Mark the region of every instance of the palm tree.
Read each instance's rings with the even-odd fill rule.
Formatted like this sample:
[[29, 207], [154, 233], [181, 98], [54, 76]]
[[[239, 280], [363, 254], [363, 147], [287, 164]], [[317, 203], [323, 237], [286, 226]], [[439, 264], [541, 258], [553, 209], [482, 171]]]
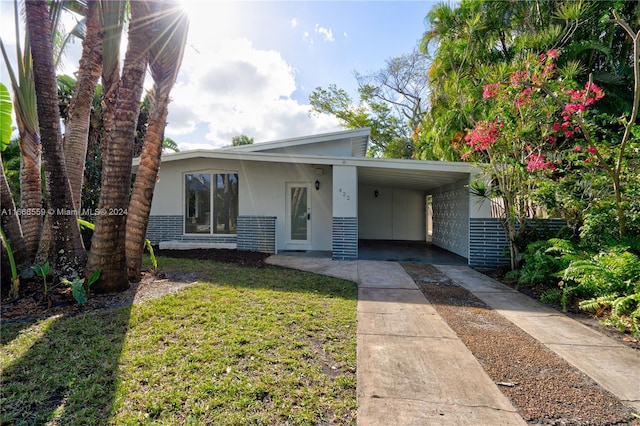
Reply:
[[86, 33], [83, 43], [83, 50], [79, 65], [74, 93], [68, 108], [65, 126], [64, 148], [67, 171], [72, 191], [75, 209], [79, 211], [81, 206], [83, 178], [86, 155], [87, 151], [91, 112], [95, 90], [102, 71], [102, 42], [100, 31], [99, 1], [89, 0], [86, 7]]
[[[103, 160], [103, 177], [99, 203], [99, 213], [96, 218], [90, 253], [85, 274], [89, 276], [97, 270], [101, 271], [100, 279], [92, 286], [96, 292], [103, 292], [121, 291], [129, 287], [126, 265], [125, 250], [126, 220], [131, 179], [132, 142], [138, 117], [145, 73], [147, 67], [150, 37], [149, 6], [147, 2], [136, 1], [130, 3], [131, 19], [129, 26], [129, 42], [124, 62], [122, 76], [119, 83], [110, 82], [108, 88], [104, 86], [106, 109], [104, 113], [106, 138], [106, 154]], [[105, 72], [114, 70], [104, 64]], [[109, 50], [105, 42], [105, 59]]]
[[34, 85], [37, 101], [38, 119], [42, 141], [45, 176], [45, 187], [51, 225], [54, 230], [52, 257], [51, 261], [55, 270], [63, 276], [69, 276], [83, 269], [86, 259], [86, 253], [83, 246], [69, 182], [66, 171], [60, 126], [60, 116], [58, 106], [58, 98], [53, 53], [52, 33], [51, 26], [42, 24], [50, 22], [49, 10], [46, 2], [30, 0], [25, 2], [28, 35], [31, 41], [31, 49], [33, 64]]
[[[30, 38], [26, 37], [24, 49], [22, 49], [20, 41], [18, 8], [17, 1], [14, 5], [14, 16], [16, 31], [16, 48], [17, 72], [10, 66], [9, 55], [1, 39], [0, 46], [8, 71], [11, 80], [14, 97], [14, 110], [18, 129], [20, 137], [19, 144], [21, 156], [20, 175], [20, 207], [26, 211], [37, 212], [41, 211], [42, 207], [41, 156], [41, 145], [36, 104], [36, 97], [33, 79]], [[24, 215], [19, 218], [24, 238], [24, 257], [28, 264], [35, 258], [42, 232], [42, 215]]]
[[150, 51], [150, 68], [154, 83], [150, 96], [151, 102], [148, 125], [127, 216], [126, 249], [128, 276], [131, 281], [140, 281], [143, 245], [147, 228], [155, 183], [157, 179], [160, 164], [170, 93], [181, 65], [188, 28], [188, 18], [181, 9], [177, 8], [173, 2], [159, 3], [153, 2], [154, 12], [153, 39]]

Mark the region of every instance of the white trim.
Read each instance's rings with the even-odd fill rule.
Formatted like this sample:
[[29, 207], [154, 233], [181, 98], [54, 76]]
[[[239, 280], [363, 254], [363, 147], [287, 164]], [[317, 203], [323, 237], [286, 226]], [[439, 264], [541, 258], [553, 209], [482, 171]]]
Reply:
[[159, 243], [159, 248], [162, 250], [180, 250], [203, 249], [236, 249], [238, 244], [234, 243], [221, 243], [199, 242], [168, 241], [163, 241]]

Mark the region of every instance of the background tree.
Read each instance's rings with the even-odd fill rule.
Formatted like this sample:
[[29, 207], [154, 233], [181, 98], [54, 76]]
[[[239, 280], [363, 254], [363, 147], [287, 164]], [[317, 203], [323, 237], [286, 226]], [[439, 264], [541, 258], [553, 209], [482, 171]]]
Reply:
[[386, 60], [386, 67], [376, 72], [369, 74], [354, 73], [359, 85], [359, 100], [356, 104], [346, 91], [332, 84], [326, 89], [318, 88], [309, 96], [313, 113], [325, 113], [335, 116], [343, 127], [352, 128], [371, 127], [371, 146], [368, 155], [377, 157], [400, 158], [414, 158], [414, 146], [422, 130], [421, 121], [427, 109], [427, 58], [417, 48], [411, 53]]
[[249, 145], [254, 143], [254, 138], [250, 137], [246, 135], [242, 134], [237, 136], [232, 137], [232, 146], [234, 146]]

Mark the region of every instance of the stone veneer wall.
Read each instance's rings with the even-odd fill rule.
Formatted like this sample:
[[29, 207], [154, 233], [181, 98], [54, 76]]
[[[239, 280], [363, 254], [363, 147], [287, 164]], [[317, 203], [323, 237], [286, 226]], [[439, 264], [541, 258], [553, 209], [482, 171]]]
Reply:
[[469, 192], [466, 186], [468, 182], [465, 180], [457, 183], [437, 193], [432, 194], [432, 243], [443, 248], [466, 258], [469, 256]]
[[340, 260], [357, 259], [358, 257], [358, 223], [356, 217], [333, 217], [332, 228], [332, 258]]
[[243, 251], [253, 251], [276, 254], [276, 216], [239, 216], [237, 224], [237, 249]]
[[[469, 222], [470, 229], [469, 265], [470, 267], [493, 268], [509, 264], [507, 236], [500, 223], [499, 218], [471, 218]], [[528, 226], [534, 226], [542, 228], [552, 232], [557, 232], [566, 226], [565, 221], [558, 219], [539, 219], [528, 222]]]

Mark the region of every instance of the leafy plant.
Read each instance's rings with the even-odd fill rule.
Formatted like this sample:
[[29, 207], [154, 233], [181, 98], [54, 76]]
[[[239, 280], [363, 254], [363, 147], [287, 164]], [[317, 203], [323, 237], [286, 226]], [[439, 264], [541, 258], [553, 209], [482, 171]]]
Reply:
[[615, 327], [621, 331], [629, 331], [633, 336], [640, 337], [640, 291], [632, 294], [624, 296], [619, 296], [615, 293], [582, 301], [579, 304], [580, 309], [586, 311], [595, 312], [598, 317], [604, 310], [609, 309], [611, 310], [609, 317], [602, 323]]
[[15, 260], [12, 249], [8, 240], [5, 235], [3, 230], [0, 227], [0, 236], [6, 248], [11, 270], [11, 297], [18, 297], [20, 284], [20, 280], [17, 272], [17, 268]]
[[71, 281], [65, 278], [61, 280], [63, 284], [70, 286], [72, 289], [72, 294], [74, 298], [80, 305], [84, 305], [87, 300], [87, 296], [89, 293], [91, 284], [98, 280], [100, 275], [101, 270], [96, 270], [86, 281], [85, 285], [85, 279], [76, 277]]
[[52, 302], [48, 299], [49, 295], [49, 292], [59, 285], [60, 283], [53, 285], [49, 286], [47, 282], [47, 277], [50, 272], [50, 266], [48, 260], [46, 263], [39, 265], [35, 265], [31, 266], [31, 268], [37, 276], [41, 277], [43, 282], [44, 292], [44, 296], [48, 303]]
[[153, 269], [157, 269], [158, 265], [157, 259], [156, 259], [153, 247], [152, 246], [151, 242], [149, 239], [145, 239], [144, 246], [149, 252], [150, 261], [151, 261]]
[[549, 287], [557, 285], [558, 280], [556, 274], [568, 266], [569, 262], [564, 254], [572, 250], [571, 243], [565, 240], [555, 239], [536, 241], [528, 245], [523, 253], [519, 255], [519, 260], [523, 261], [523, 265], [519, 270], [513, 271], [507, 274], [507, 278], [516, 279], [518, 285], [526, 284], [524, 285], [538, 284]]
[[637, 255], [624, 248], [612, 247], [607, 251], [599, 253], [591, 259], [581, 259], [573, 260], [561, 274], [560, 286], [563, 292], [561, 302], [564, 310], [566, 310], [571, 297], [590, 299], [613, 294], [625, 296], [640, 292], [640, 260]]

